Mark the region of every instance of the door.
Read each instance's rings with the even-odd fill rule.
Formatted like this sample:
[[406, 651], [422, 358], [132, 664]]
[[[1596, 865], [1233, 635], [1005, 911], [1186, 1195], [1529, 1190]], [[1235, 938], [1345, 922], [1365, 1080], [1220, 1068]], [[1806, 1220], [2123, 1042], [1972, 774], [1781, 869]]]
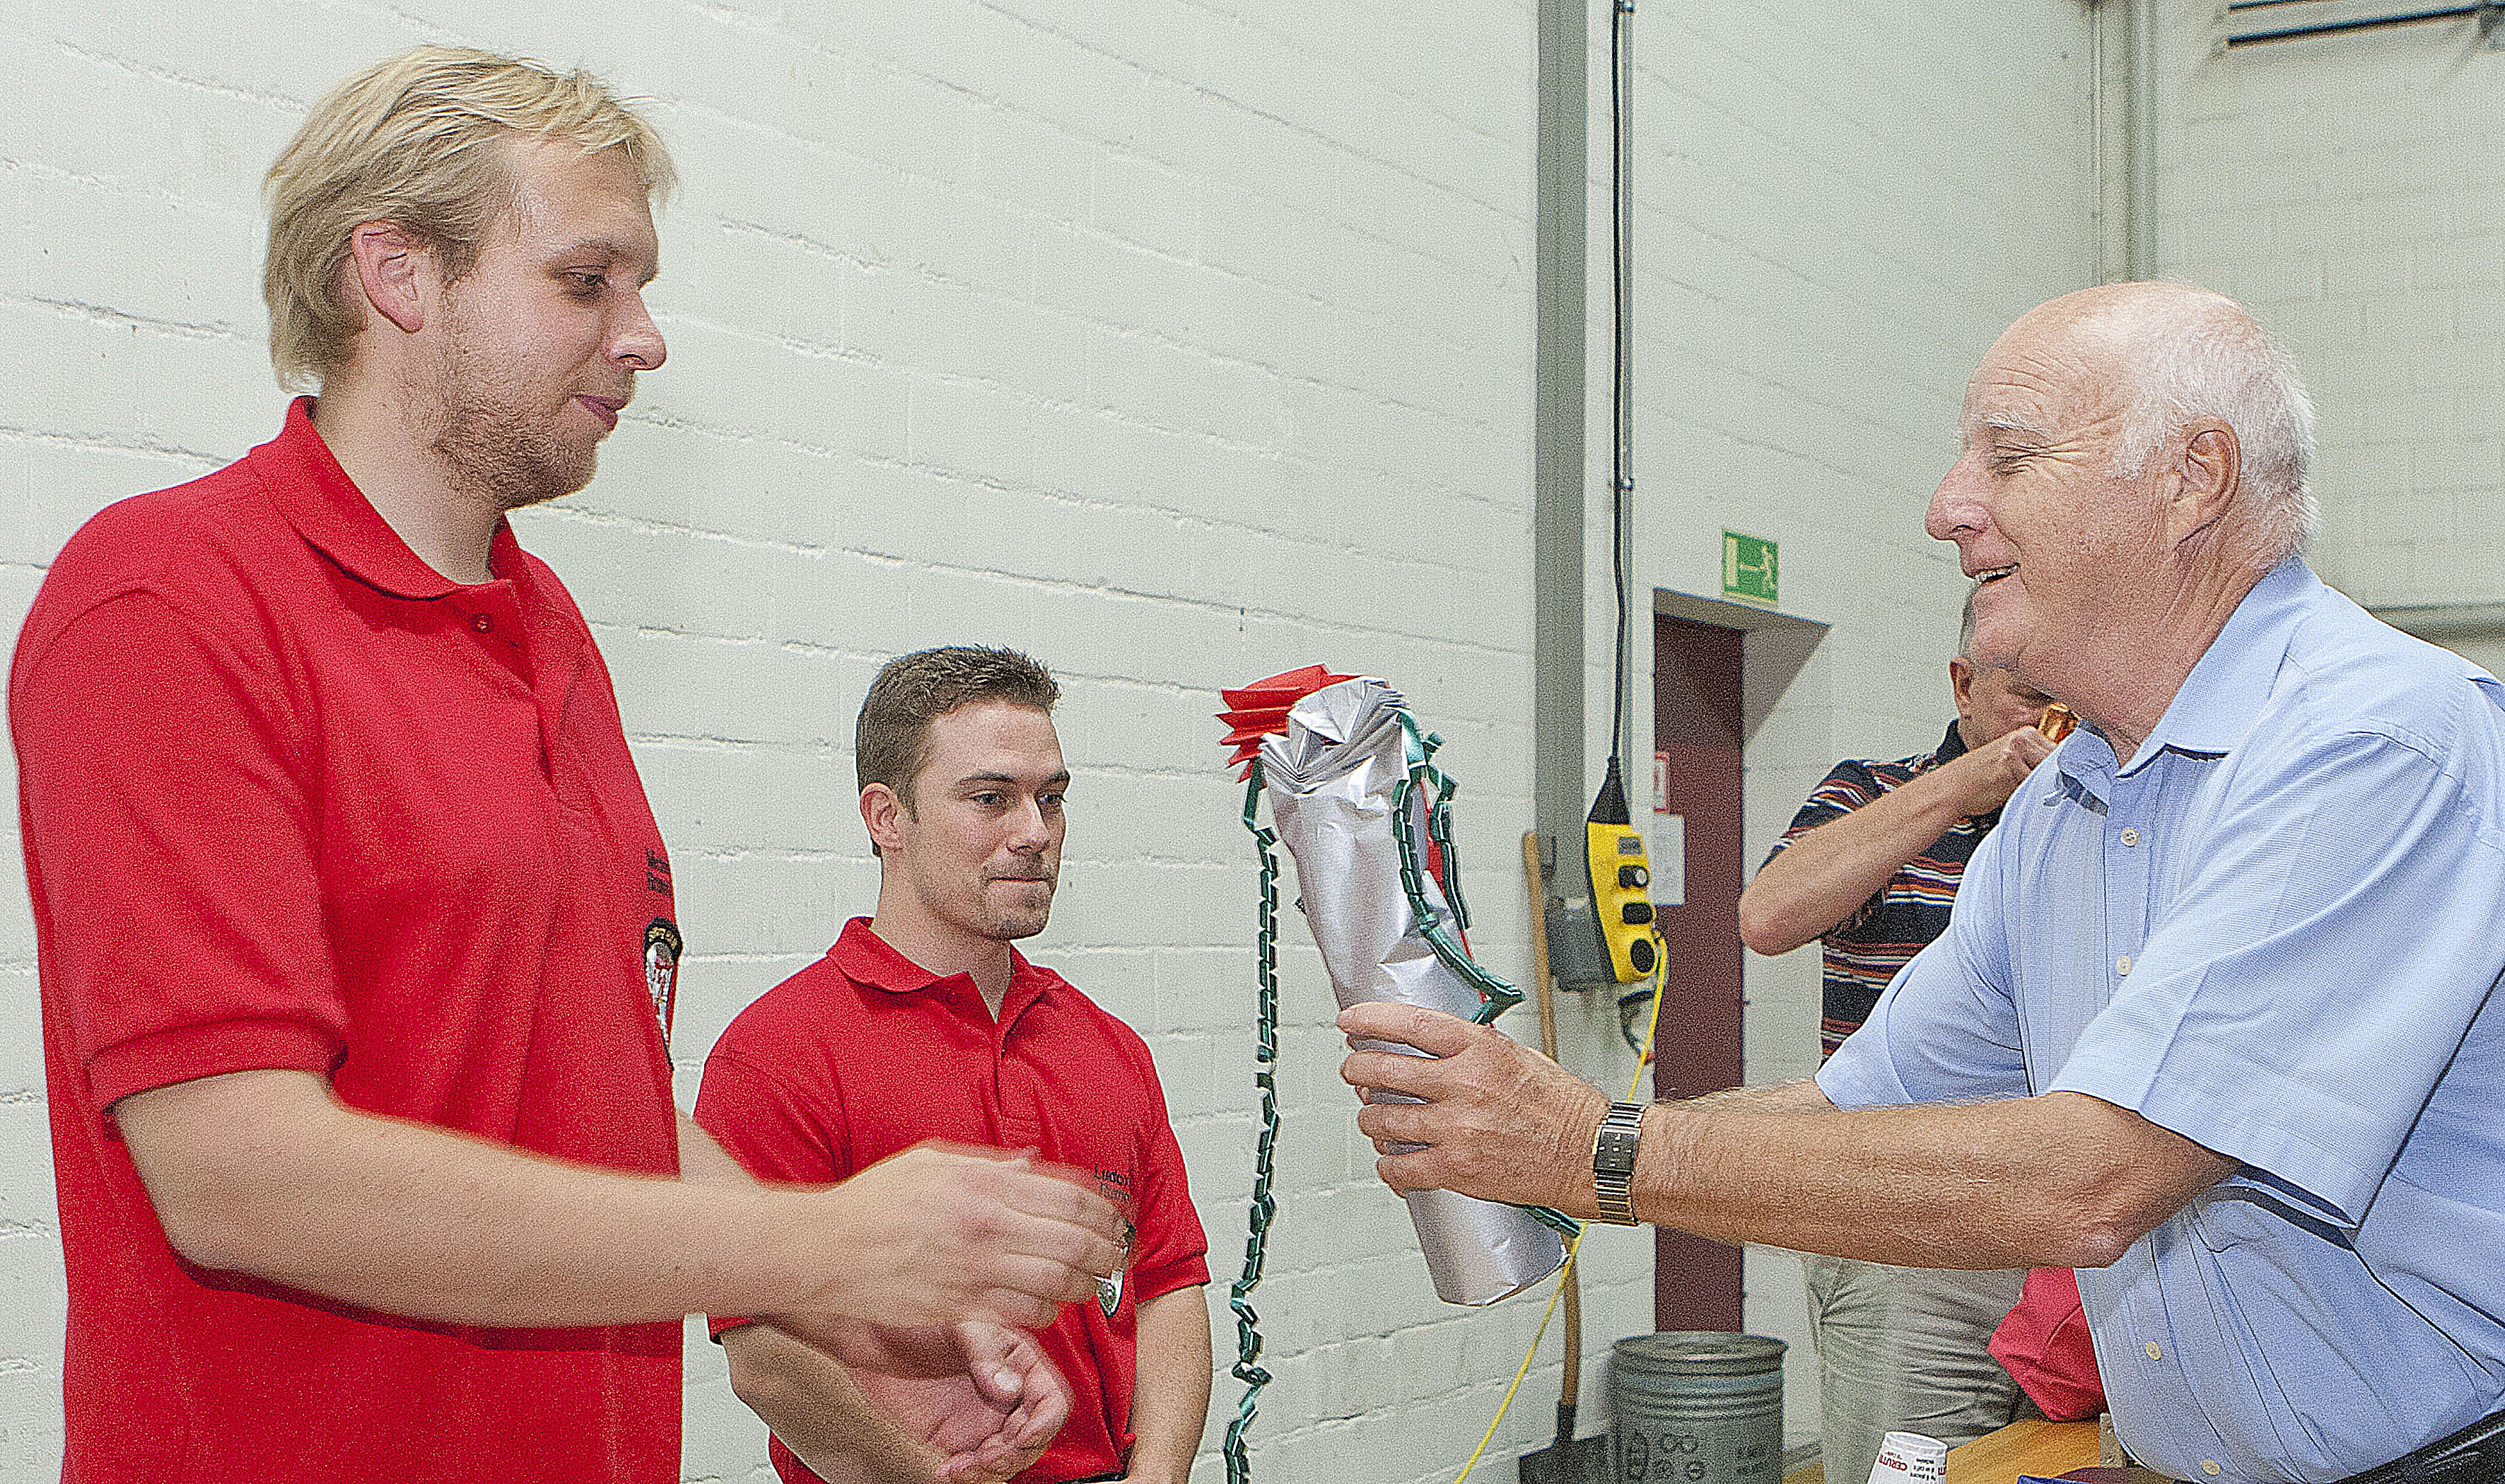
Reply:
[[[1742, 631], [1656, 615], [1654, 748], [1667, 756], [1668, 810], [1685, 816], [1685, 902], [1659, 911], [1668, 966], [1653, 1076], [1656, 1097], [1681, 1100], [1741, 1084], [1743, 951], [1736, 915], [1746, 866], [1742, 855]], [[1742, 1330], [1742, 1249], [1665, 1228], [1656, 1234], [1656, 1325], [1659, 1330]], [[1635, 800], [1640, 813], [1652, 799]]]

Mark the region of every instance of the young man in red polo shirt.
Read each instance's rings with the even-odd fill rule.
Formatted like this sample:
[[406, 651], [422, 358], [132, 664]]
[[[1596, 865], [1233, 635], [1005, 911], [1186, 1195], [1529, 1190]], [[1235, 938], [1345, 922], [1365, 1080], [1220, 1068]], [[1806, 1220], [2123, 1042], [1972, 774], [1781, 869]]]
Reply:
[[[1020, 1150], [1088, 1173], [1130, 1222], [1124, 1266], [1038, 1336], [1076, 1395], [1069, 1421], [1047, 1450], [1008, 1461], [988, 1475], [1037, 1483], [1084, 1479], [1183, 1484], [1201, 1437], [1212, 1379], [1205, 1244], [1149, 1051], [1137, 1033], [1010, 946], [1044, 928], [1058, 877], [1069, 778], [1050, 715], [1059, 688], [1040, 664], [1012, 651], [954, 647], [901, 656], [881, 669], [860, 712], [855, 742], [861, 811], [882, 872], [874, 917], [851, 921], [828, 954], [751, 1005], [721, 1037], [707, 1066], [695, 1118], [762, 1180], [834, 1181], [926, 1138]], [[933, 1384], [860, 1376], [764, 1327], [718, 1320], [737, 1393], [774, 1429], [773, 1462], [787, 1483], [930, 1480], [939, 1456], [885, 1419], [917, 1403]]]
[[639, 376], [665, 356], [641, 296], [658, 262], [650, 201], [672, 178], [659, 139], [591, 77], [432, 47], [382, 61], [323, 99], [272, 170], [267, 294], [281, 379], [316, 383], [274, 441], [201, 480], [118, 503], [82, 527], [53, 564], [20, 636], [10, 680], [68, 1292], [65, 1482], [92, 1484], [535, 1478], [661, 1484], [679, 1477], [680, 1316], [698, 1309], [759, 1312], [851, 1361], [960, 1376], [943, 1412], [970, 1468], [1035, 1442], [1068, 1402], [1032, 1342], [987, 1322], [1039, 1325], [1118, 1260], [1118, 1216], [1083, 1185], [970, 1153], [915, 1150], [830, 1191], [762, 1190], [673, 1107], [665, 1045], [679, 947], [669, 861], [626, 750], [609, 678], [582, 618], [551, 572], [517, 547], [506, 512], [581, 488]]

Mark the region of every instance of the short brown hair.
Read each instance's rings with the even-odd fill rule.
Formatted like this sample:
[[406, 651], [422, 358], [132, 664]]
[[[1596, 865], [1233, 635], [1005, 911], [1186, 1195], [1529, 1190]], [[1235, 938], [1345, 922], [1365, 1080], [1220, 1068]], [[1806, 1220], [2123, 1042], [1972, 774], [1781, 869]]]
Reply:
[[874, 678], [857, 718], [855, 743], [857, 783], [862, 790], [878, 783], [894, 791], [909, 814], [913, 810], [912, 783], [929, 758], [931, 726], [938, 718], [974, 703], [996, 701], [1050, 713], [1059, 699], [1059, 687], [1044, 666], [1021, 652], [1003, 648], [942, 647], [901, 655], [887, 662]]
[[435, 247], [447, 278], [467, 274], [487, 230], [515, 205], [508, 140], [544, 139], [573, 144], [588, 155], [617, 149], [650, 196], [666, 197], [676, 183], [675, 167], [653, 126], [593, 75], [471, 49], [425, 46], [396, 54], [344, 81], [317, 103], [265, 178], [270, 220], [263, 287], [270, 317], [270, 354], [280, 382], [292, 388], [311, 386], [345, 364], [363, 317], [341, 280], [352, 229], [364, 222], [388, 220]]

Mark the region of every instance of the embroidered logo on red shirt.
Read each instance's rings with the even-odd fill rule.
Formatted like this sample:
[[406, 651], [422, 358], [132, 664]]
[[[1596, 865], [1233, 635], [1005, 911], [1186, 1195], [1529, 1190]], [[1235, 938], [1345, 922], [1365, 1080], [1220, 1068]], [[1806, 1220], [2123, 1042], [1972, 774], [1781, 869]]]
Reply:
[[655, 917], [645, 930], [643, 959], [647, 984], [666, 1045], [671, 1028], [679, 960], [682, 952], [682, 938], [674, 924], [667, 918]]
[[1126, 1218], [1122, 1231], [1122, 1260], [1113, 1273], [1096, 1280], [1097, 1305], [1108, 1320], [1112, 1320], [1120, 1304], [1125, 1286], [1127, 1270], [1137, 1235], [1136, 1225]]
[[1137, 1230], [1133, 1218], [1133, 1201], [1129, 1178], [1121, 1172], [1099, 1166], [1094, 1172], [1100, 1193], [1122, 1208], [1124, 1217], [1121, 1236], [1122, 1257], [1114, 1272], [1096, 1280], [1098, 1307], [1109, 1321], [1113, 1318], [1120, 1304], [1125, 1286], [1127, 1270], [1136, 1242]]

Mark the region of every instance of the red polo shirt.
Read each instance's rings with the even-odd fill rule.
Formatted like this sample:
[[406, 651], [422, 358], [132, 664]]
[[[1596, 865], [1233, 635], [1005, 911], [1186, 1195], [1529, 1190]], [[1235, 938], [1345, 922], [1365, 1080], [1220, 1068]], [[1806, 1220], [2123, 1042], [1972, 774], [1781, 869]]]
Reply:
[[[1124, 1208], [1137, 1229], [1119, 1290], [1065, 1307], [1038, 1341], [1074, 1390], [1072, 1418], [1020, 1484], [1090, 1478], [1121, 1472], [1130, 1449], [1138, 1302], [1208, 1281], [1204, 1238], [1149, 1052], [1138, 1035], [1056, 975], [1012, 953], [1012, 976], [996, 1020], [968, 975], [933, 976], [877, 937], [866, 919], [852, 920], [829, 954], [758, 999], [725, 1030], [708, 1060], [694, 1118], [761, 1180], [802, 1183], [836, 1182], [929, 1138], [1002, 1148], [1036, 1148], [1043, 1158], [1094, 1172], [1100, 1190]], [[787, 1484], [817, 1480], [776, 1438], [769, 1451]]]
[[107, 1112], [123, 1095], [229, 1071], [278, 1067], [324, 1074], [346, 1104], [597, 1166], [673, 1174], [677, 1137], [663, 1037], [677, 951], [668, 863], [625, 746], [608, 674], [568, 593], [499, 526], [489, 583], [456, 585], [421, 563], [357, 492], [316, 432], [299, 401], [277, 439], [204, 478], [111, 506], [74, 535], [49, 572], [18, 642], [9, 699], [39, 960], [48, 1088], [69, 1299], [64, 1388], [68, 1484], [543, 1478], [661, 1484], [679, 1477], [680, 1329], [676, 1324], [536, 1331], [465, 1329], [366, 1312], [181, 1261], [171, 1251]]

